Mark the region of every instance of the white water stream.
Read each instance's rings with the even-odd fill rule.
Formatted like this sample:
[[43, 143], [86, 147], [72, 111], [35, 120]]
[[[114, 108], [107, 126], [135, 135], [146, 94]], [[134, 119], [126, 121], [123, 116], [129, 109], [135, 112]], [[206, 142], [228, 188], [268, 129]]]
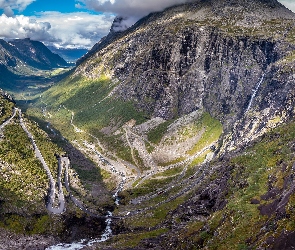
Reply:
[[252, 103], [255, 98], [258, 91], [264, 79], [264, 73], [261, 78], [257, 84], [255, 88], [254, 90], [253, 88], [253, 92], [249, 103], [247, 108], [245, 112], [246, 113], [250, 110]]
[[[106, 241], [112, 236], [112, 228], [111, 230], [112, 216], [113, 216], [111, 211], [108, 211], [108, 215], [106, 217], [106, 227], [99, 239], [83, 239], [77, 242], [69, 243], [70, 244], [64, 243], [60, 243], [56, 245], [46, 248], [46, 250], [79, 250], [85, 248], [83, 247], [91, 246], [96, 243], [98, 243]], [[126, 173], [122, 172], [118, 172], [121, 178], [121, 182], [120, 182], [116, 191], [113, 196], [115, 204], [119, 207], [119, 200], [118, 193], [122, 191], [126, 182]], [[114, 166], [109, 162], [103, 158], [103, 156], [99, 153], [95, 151], [99, 158], [103, 160], [106, 164], [110, 165], [112, 172], [117, 172]], [[74, 127], [76, 133], [77, 132], [79, 133], [84, 132], [84, 131], [80, 129], [73, 124], [74, 113], [67, 109], [72, 115], [70, 124]], [[50, 127], [50, 123], [48, 123], [47, 127], [51, 129], [54, 134], [57, 134]], [[97, 138], [90, 134], [88, 134], [97, 140], [99, 142]]]
[[[112, 224], [112, 212], [108, 211], [108, 214], [106, 218], [106, 227], [102, 234], [100, 238], [95, 239], [91, 240], [83, 239], [78, 242], [74, 242], [69, 244], [63, 243], [58, 244], [47, 248], [44, 250], [78, 250], [82, 249], [87, 246], [92, 246], [93, 244], [103, 242], [109, 239], [112, 235], [111, 222]], [[115, 203], [118, 207], [119, 203], [119, 199], [118, 194], [122, 190], [124, 186], [126, 181], [125, 174], [122, 173], [122, 180], [119, 185], [117, 190], [113, 196], [113, 197], [115, 199]]]
[[47, 250], [78, 250], [82, 249], [87, 246], [92, 246], [93, 244], [103, 242], [109, 239], [112, 235], [112, 231], [111, 227], [112, 217], [111, 219], [112, 213], [108, 211], [108, 215], [106, 221], [107, 225], [106, 228], [100, 238], [96, 239], [90, 240], [83, 239], [78, 242], [71, 243], [69, 244], [61, 243], [54, 246], [52, 246], [48, 248], [45, 249]]

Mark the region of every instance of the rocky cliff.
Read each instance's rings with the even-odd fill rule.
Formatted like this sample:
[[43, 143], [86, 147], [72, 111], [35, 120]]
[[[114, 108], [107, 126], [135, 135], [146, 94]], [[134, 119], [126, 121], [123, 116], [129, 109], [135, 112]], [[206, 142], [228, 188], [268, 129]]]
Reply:
[[195, 1], [191, 3], [168, 9], [164, 12], [151, 14], [137, 23], [130, 29], [118, 35], [95, 46], [90, 55], [89, 59], [79, 63], [75, 75], [81, 74], [90, 78], [97, 78], [104, 73], [119, 81], [118, 85], [111, 94], [126, 101], [132, 100], [138, 109], [143, 110], [153, 117], [161, 117], [165, 119], [172, 119], [203, 109], [222, 122], [225, 130], [230, 136], [232, 145], [251, 136], [258, 134], [266, 128], [286, 120], [293, 115], [294, 100], [293, 96], [294, 76], [293, 62], [295, 46], [294, 33], [294, 25], [295, 15], [276, 1]]

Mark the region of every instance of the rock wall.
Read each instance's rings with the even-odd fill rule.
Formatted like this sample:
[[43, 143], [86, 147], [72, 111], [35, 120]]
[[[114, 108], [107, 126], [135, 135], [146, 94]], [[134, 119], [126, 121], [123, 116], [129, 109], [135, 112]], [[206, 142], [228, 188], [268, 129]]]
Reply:
[[[88, 77], [95, 78], [104, 73], [119, 81], [119, 85], [114, 89], [113, 94], [121, 99], [134, 102], [138, 109], [143, 110], [152, 117], [160, 117], [166, 119], [173, 119], [200, 109], [205, 110], [223, 123], [226, 134], [230, 136], [232, 142], [240, 141], [251, 135], [258, 135], [262, 130], [271, 127], [269, 121], [275, 119], [277, 124], [292, 117], [294, 104], [294, 63], [283, 61], [294, 50], [295, 46], [283, 39], [289, 33], [283, 26], [276, 27], [281, 36], [271, 37], [267, 29], [272, 27], [272, 24], [261, 27], [254, 33], [248, 30], [248, 20], [252, 15], [261, 23], [271, 22], [271, 12], [276, 11], [289, 22], [294, 24], [294, 16], [275, 1], [263, 1], [257, 11], [252, 8], [250, 12], [233, 20], [228, 15], [223, 19], [224, 10], [231, 7], [233, 11], [243, 12], [243, 7], [223, 2], [223, 10], [216, 14], [216, 0], [206, 4], [197, 2], [192, 10], [188, 11], [186, 5], [147, 17], [125, 32], [109, 44], [99, 48], [89, 59], [81, 63], [76, 70], [76, 74], [83, 74]], [[265, 16], [258, 17], [264, 8]]]

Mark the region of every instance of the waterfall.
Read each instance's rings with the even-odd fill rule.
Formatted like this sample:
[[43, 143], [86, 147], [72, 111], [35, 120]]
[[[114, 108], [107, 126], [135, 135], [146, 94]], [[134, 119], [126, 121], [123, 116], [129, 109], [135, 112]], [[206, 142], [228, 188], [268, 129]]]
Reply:
[[257, 84], [256, 85], [255, 89], [251, 90], [253, 91], [250, 101], [246, 110], [245, 113], [247, 113], [250, 109], [253, 102], [260, 87], [264, 79], [264, 73], [261, 78]]
[[112, 224], [112, 213], [110, 212], [109, 211], [106, 220], [106, 227], [103, 233], [100, 238], [96, 239], [90, 240], [89, 241], [85, 239], [81, 240], [81, 241], [68, 244], [61, 243], [54, 246], [52, 246], [45, 249], [47, 250], [79, 250], [85, 248], [83, 247], [91, 246], [96, 243], [103, 242], [109, 239], [112, 235], [111, 222]]

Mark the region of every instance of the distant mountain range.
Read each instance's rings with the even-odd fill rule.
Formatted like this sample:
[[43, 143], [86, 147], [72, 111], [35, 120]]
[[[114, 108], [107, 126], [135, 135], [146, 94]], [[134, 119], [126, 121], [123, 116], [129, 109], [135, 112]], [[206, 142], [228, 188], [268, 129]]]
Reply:
[[88, 52], [88, 50], [86, 49], [78, 49], [80, 48], [73, 49], [57, 48], [53, 46], [48, 46], [48, 47], [53, 53], [57, 54], [67, 61], [67, 63], [73, 64], [80, 58]]
[[61, 67], [67, 67], [68, 65], [66, 61], [58, 55], [51, 52], [44, 44], [40, 42], [27, 39], [17, 39], [7, 42], [0, 39], [0, 63], [8, 68], [13, 71], [18, 71], [18, 67], [29, 67], [43, 70], [56, 68]]

